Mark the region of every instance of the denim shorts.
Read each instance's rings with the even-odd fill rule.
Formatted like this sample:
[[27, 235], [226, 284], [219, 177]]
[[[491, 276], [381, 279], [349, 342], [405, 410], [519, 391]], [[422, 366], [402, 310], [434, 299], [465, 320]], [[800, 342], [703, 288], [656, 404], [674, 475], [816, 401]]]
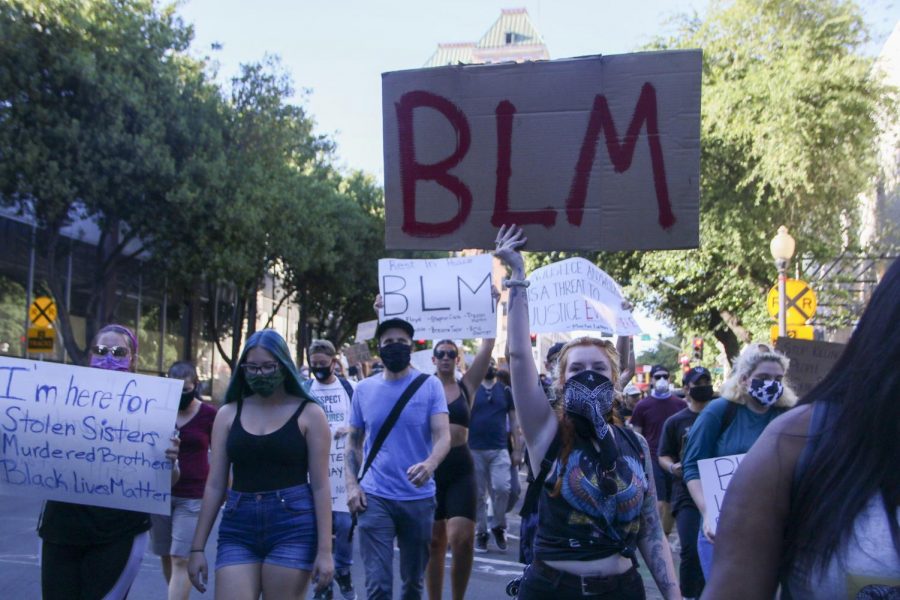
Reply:
[[308, 483], [275, 491], [257, 493], [228, 491], [219, 529], [216, 569], [236, 564], [262, 563], [308, 571], [312, 569], [317, 549], [317, 537], [316, 522], [312, 492]]

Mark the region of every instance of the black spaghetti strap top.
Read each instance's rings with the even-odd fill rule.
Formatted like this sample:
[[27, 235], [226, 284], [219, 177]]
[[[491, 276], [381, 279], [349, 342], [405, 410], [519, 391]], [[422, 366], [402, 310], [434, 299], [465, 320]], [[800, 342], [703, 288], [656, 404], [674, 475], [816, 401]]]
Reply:
[[297, 409], [282, 427], [272, 433], [264, 435], [254, 435], [246, 432], [241, 423], [241, 414], [243, 401], [239, 399], [236, 414], [226, 442], [226, 451], [233, 468], [233, 490], [239, 492], [261, 492], [278, 490], [308, 483], [308, 450], [306, 441], [297, 424], [297, 420], [309, 400], [303, 401]]
[[462, 382], [457, 382], [460, 389], [460, 395], [452, 402], [448, 403], [449, 419], [450, 423], [462, 426], [468, 428], [470, 420], [470, 411], [468, 395]]

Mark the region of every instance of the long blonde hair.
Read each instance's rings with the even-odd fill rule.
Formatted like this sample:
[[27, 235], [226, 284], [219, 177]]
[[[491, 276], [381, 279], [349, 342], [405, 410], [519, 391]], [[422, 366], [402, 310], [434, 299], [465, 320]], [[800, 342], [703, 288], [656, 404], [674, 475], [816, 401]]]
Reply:
[[746, 389], [746, 381], [761, 363], [772, 362], [779, 364], [785, 371], [784, 391], [781, 397], [774, 405], [776, 407], [789, 408], [794, 406], [798, 401], [798, 397], [787, 381], [787, 375], [790, 362], [786, 356], [765, 343], [750, 343], [741, 353], [735, 363], [733, 371], [721, 388], [721, 396], [732, 402], [743, 405], [747, 403], [749, 396]]

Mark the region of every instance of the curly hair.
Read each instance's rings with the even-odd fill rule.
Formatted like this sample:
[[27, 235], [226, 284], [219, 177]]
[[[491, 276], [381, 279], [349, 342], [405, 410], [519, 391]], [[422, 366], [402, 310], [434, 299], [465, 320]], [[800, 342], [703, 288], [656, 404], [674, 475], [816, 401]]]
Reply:
[[[743, 405], [747, 403], [749, 396], [746, 389], [746, 382], [759, 365], [765, 362], [779, 363], [787, 375], [790, 362], [786, 356], [765, 343], [750, 343], [741, 353], [736, 361], [732, 372], [721, 388], [721, 396], [732, 402]], [[786, 380], [783, 385], [784, 389], [782, 396], [773, 406], [789, 408], [797, 404], [798, 397]]]

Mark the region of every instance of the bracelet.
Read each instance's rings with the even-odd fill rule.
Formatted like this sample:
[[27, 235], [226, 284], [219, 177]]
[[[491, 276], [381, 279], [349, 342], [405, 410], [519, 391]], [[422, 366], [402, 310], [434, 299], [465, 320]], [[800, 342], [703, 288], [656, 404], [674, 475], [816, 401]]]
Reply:
[[674, 475], [674, 463], [670, 463], [670, 465], [668, 469], [670, 474]]
[[504, 279], [502, 282], [502, 287], [505, 289], [513, 287], [519, 287], [528, 288], [531, 283], [529, 280], [524, 280]]
[[206, 551], [203, 549], [191, 549], [190, 552], [193, 553], [198, 552], [202, 553]]

